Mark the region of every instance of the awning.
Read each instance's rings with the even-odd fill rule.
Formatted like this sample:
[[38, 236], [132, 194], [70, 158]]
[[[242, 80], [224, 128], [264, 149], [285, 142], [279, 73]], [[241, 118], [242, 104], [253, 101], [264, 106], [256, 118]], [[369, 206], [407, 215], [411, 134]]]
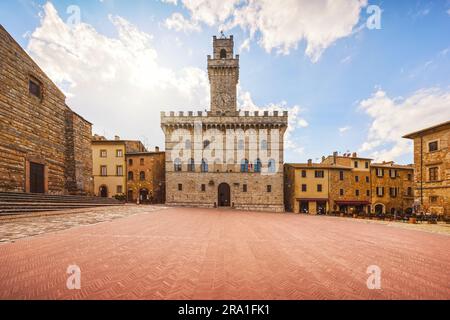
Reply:
[[317, 201], [324, 202], [328, 201], [328, 198], [298, 198], [295, 200], [300, 201]]
[[355, 206], [358, 205], [369, 205], [372, 203], [369, 201], [355, 201], [349, 200], [347, 201], [335, 201], [335, 204], [340, 205], [351, 205]]

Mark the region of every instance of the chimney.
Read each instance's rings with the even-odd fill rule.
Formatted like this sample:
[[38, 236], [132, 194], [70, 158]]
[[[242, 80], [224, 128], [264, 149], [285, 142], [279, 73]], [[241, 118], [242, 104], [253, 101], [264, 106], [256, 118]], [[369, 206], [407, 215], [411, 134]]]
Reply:
[[117, 135], [113, 138], [117, 141], [121, 140], [120, 139], [120, 136], [117, 136]]
[[337, 164], [337, 160], [338, 152], [333, 152], [333, 164], [336, 165]]
[[322, 161], [323, 163], [326, 159], [326, 157], [324, 156], [322, 156]]
[[308, 166], [312, 166], [312, 159], [308, 159]]
[[156, 146], [155, 148], [155, 152], [159, 152], [160, 150], [159, 146]]
[[357, 154], [355, 151], [352, 155], [353, 158], [357, 158]]

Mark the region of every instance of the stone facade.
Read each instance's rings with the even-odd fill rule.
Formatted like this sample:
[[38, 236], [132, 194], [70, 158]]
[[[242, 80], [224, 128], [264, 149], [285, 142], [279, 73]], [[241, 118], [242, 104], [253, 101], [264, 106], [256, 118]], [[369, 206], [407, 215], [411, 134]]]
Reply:
[[210, 207], [230, 207], [247, 210], [275, 211], [280, 212], [284, 211], [283, 180], [283, 139], [288, 120], [288, 112], [253, 112], [236, 110], [236, 90], [239, 74], [239, 57], [233, 55], [234, 45], [232, 37], [218, 39], [213, 37], [214, 57], [208, 56], [208, 71], [211, 88], [211, 107], [209, 112], [179, 112], [161, 113], [161, 123], [166, 139], [166, 202], [171, 205]]
[[415, 197], [418, 211], [422, 213], [432, 213], [442, 215], [450, 215], [450, 121], [407, 135], [403, 138], [413, 139], [414, 143], [414, 160], [415, 174], [414, 178], [415, 184]]
[[[371, 159], [358, 157], [356, 153], [341, 155], [334, 153], [333, 155], [322, 159], [322, 163], [314, 163], [310, 160], [307, 164], [285, 164], [285, 202], [286, 210], [298, 213], [308, 213], [312, 214], [329, 212], [331, 211], [349, 213], [367, 212], [376, 213], [381, 208], [381, 213], [403, 212], [411, 211], [413, 200], [411, 196], [412, 186], [413, 167], [397, 165], [393, 163], [372, 164]], [[377, 169], [386, 170], [386, 174], [381, 177], [377, 177]], [[385, 190], [384, 194], [377, 196], [377, 187]], [[392, 178], [389, 174], [390, 169], [393, 173]]]
[[165, 203], [165, 152], [160, 152], [158, 148], [155, 152], [134, 152], [126, 154], [127, 166], [127, 200], [130, 202], [137, 202], [139, 197], [139, 203]]
[[[0, 25], [0, 180], [0, 191], [13, 192], [41, 192], [55, 194], [92, 194], [92, 159], [90, 146], [91, 124], [75, 113], [65, 104], [65, 96], [58, 88], [7, 32], [4, 28]], [[40, 173], [36, 174], [36, 166]]]
[[413, 192], [414, 188], [414, 183], [413, 179], [414, 175], [414, 169], [412, 165], [397, 165], [391, 162], [383, 163], [373, 163], [371, 166], [371, 178], [372, 208], [374, 212], [381, 213], [389, 213], [393, 214], [399, 212], [411, 212], [414, 204], [414, 196]]

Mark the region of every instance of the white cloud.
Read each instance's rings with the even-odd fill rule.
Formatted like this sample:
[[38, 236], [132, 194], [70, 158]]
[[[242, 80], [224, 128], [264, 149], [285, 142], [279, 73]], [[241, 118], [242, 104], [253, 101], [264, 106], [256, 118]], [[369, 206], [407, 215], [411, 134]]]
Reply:
[[170, 4], [177, 5], [177, 0], [160, 0], [164, 3], [169, 3]]
[[435, 88], [429, 89], [422, 89], [417, 91], [407, 98], [391, 98], [383, 91], [379, 89], [369, 98], [360, 102], [359, 108], [364, 111], [372, 118], [367, 139], [361, 147], [359, 151], [366, 152], [370, 152], [372, 156], [378, 161], [385, 160], [393, 160], [413, 151], [411, 141], [401, 138], [406, 134], [412, 132], [441, 123], [450, 119], [450, 92]]
[[201, 27], [199, 26], [197, 22], [189, 21], [191, 20], [186, 20], [182, 14], [178, 13], [173, 13], [170, 17], [165, 20], [164, 25], [166, 27], [170, 30], [181, 31], [183, 31], [187, 33], [189, 32], [196, 31], [201, 31]]
[[275, 51], [282, 54], [288, 54], [292, 49], [296, 49], [303, 39], [306, 43], [305, 53], [313, 62], [317, 62], [325, 49], [332, 45], [337, 40], [351, 35], [360, 18], [360, 12], [367, 4], [367, 0], [317, 0], [313, 1], [307, 0], [286, 0], [282, 1], [264, 0], [231, 0], [227, 1], [205, 0], [182, 0], [184, 7], [190, 12], [191, 18], [195, 23], [202, 22], [209, 26], [218, 26], [227, 30], [237, 26], [249, 32], [252, 39], [256, 38], [260, 45], [268, 52]]
[[280, 112], [285, 111], [289, 111], [289, 119], [288, 128], [286, 131], [284, 143], [285, 149], [299, 154], [303, 153], [304, 149], [300, 144], [298, 140], [294, 136], [297, 129], [308, 127], [309, 123], [303, 118], [301, 114], [306, 110], [297, 105], [292, 106], [288, 106], [286, 100], [278, 103], [270, 103], [263, 107], [259, 107], [253, 102], [250, 92], [244, 91], [238, 86], [238, 109], [243, 110], [254, 112], [255, 111], [263, 112], [266, 111], [278, 111]]
[[350, 130], [352, 128], [349, 126], [344, 126], [346, 127], [342, 127], [338, 129], [340, 134], [342, 134]]
[[239, 48], [239, 52], [242, 53], [244, 51], [250, 51], [250, 40], [252, 39], [248, 38], [246, 39], [245, 39]]
[[340, 63], [342, 64], [346, 64], [351, 62], [352, 58], [352, 56], [350, 55], [346, 56], [345, 58], [341, 59]]
[[51, 3], [47, 3], [44, 7], [41, 24], [31, 35], [27, 50], [35, 60], [43, 69], [68, 95], [68, 104], [74, 109], [96, 125], [93, 130], [103, 135], [104, 131], [110, 136], [118, 134], [126, 138], [140, 138], [144, 135], [152, 139], [151, 145], [163, 145], [163, 134], [160, 128], [160, 111], [202, 109], [209, 104], [209, 85], [206, 71], [197, 68], [187, 67], [176, 71], [159, 65], [157, 52], [152, 44], [152, 36], [139, 30], [125, 19], [111, 16], [110, 20], [118, 34], [117, 38], [104, 36], [96, 31], [92, 26], [82, 23], [71, 28], [64, 23]]

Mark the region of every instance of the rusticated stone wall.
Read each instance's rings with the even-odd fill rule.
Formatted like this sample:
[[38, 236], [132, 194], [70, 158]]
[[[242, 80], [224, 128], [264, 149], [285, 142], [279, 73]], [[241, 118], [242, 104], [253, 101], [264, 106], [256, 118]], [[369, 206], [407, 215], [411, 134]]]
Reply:
[[[30, 161], [45, 165], [45, 192], [56, 194], [62, 194], [76, 191], [89, 193], [89, 182], [91, 175], [92, 158], [86, 152], [90, 147], [91, 124], [75, 114], [66, 106], [65, 96], [0, 24], [0, 180], [0, 191], [30, 192], [29, 173]], [[29, 80], [37, 81], [41, 87], [41, 97], [36, 97], [29, 92]]]

